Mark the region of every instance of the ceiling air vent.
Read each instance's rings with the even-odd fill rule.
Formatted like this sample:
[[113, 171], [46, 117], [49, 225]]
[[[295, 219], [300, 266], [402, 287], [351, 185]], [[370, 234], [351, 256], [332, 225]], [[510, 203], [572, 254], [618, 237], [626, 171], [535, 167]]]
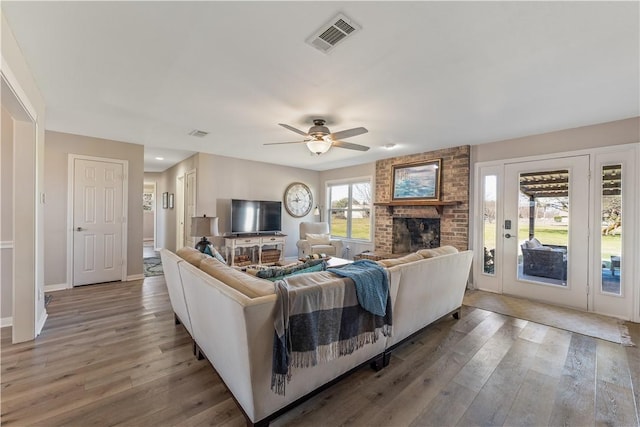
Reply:
[[208, 132], [196, 129], [195, 129], [191, 131], [190, 130], [189, 135], [197, 137], [204, 137], [210, 133]]
[[324, 25], [310, 37], [305, 41], [310, 45], [323, 52], [328, 53], [339, 43], [362, 28], [359, 25], [349, 18], [342, 14], [339, 14]]

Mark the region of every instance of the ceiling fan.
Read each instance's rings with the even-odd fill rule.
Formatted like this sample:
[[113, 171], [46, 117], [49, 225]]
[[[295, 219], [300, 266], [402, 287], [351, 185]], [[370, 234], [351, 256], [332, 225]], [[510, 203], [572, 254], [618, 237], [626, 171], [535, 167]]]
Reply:
[[366, 128], [362, 127], [354, 128], [333, 133], [326, 127], [324, 119], [313, 119], [314, 126], [310, 128], [308, 132], [304, 132], [289, 125], [280, 123], [279, 125], [300, 135], [304, 136], [304, 141], [273, 143], [266, 143], [263, 145], [277, 145], [284, 144], [305, 143], [310, 151], [318, 155], [325, 153], [333, 146], [343, 148], [361, 151], [367, 151], [370, 147], [342, 141], [340, 139], [359, 135], [369, 132]]

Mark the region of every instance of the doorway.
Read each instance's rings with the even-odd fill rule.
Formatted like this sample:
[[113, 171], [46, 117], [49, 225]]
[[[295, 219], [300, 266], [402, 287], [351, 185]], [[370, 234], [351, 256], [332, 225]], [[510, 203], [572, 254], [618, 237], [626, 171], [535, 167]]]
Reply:
[[47, 317], [44, 302], [44, 283], [43, 216], [44, 195], [40, 173], [43, 169], [42, 156], [43, 143], [40, 139], [39, 121], [36, 110], [3, 57], [0, 81], [2, 96], [2, 134], [0, 146], [1, 174], [0, 198], [2, 209], [0, 229], [0, 258], [4, 267], [0, 269], [0, 325], [11, 326], [12, 344], [32, 340], [41, 332]]
[[126, 189], [127, 161], [75, 155], [69, 155], [70, 181], [70, 211], [71, 255], [70, 260], [72, 265], [69, 271], [72, 276], [69, 282], [74, 286], [115, 281], [126, 281]]
[[143, 246], [146, 252], [148, 247], [154, 251], [157, 246], [156, 241], [157, 225], [156, 182], [144, 182], [143, 201]]
[[630, 266], [637, 246], [638, 224], [628, 218], [636, 218], [637, 204], [633, 192], [638, 148], [638, 144], [586, 150], [552, 158], [515, 159], [477, 164], [475, 169], [474, 240], [474, 282], [477, 289], [517, 296], [631, 320], [639, 318], [633, 301], [640, 293], [640, 287], [633, 281], [637, 272]]

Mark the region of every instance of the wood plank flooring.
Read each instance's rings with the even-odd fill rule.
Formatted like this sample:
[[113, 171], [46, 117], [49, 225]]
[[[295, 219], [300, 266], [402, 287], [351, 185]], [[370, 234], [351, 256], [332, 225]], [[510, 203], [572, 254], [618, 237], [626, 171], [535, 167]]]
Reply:
[[[639, 426], [640, 388], [640, 350], [465, 306], [460, 321], [449, 317], [436, 323], [394, 352], [389, 366], [379, 372], [363, 368], [272, 422], [274, 426], [352, 425], [373, 426], [481, 425], [494, 426], [588, 425]], [[208, 362], [196, 360], [192, 353], [190, 338], [182, 326], [175, 326], [163, 276], [138, 281], [87, 286], [53, 293], [53, 299], [48, 308], [49, 317], [41, 335], [33, 342], [11, 345], [10, 328], [1, 329], [1, 424], [8, 426], [156, 426], [245, 425], [243, 415]], [[640, 345], [640, 324], [628, 324], [633, 341]]]

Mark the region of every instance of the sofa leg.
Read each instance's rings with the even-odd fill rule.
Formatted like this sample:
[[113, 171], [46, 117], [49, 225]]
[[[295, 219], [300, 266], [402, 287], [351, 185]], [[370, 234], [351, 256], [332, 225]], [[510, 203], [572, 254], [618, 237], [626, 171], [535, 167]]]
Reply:
[[202, 360], [205, 358], [199, 346], [194, 342], [194, 350], [197, 360]]
[[180, 319], [178, 318], [177, 314], [174, 313], [174, 324], [176, 325], [180, 325], [181, 323]]
[[452, 316], [455, 318], [453, 319], [459, 320], [461, 316], [461, 312], [460, 308], [458, 309], [452, 313]]
[[370, 362], [370, 366], [373, 370], [378, 371], [379, 371], [385, 367], [388, 366], [390, 359], [390, 352], [383, 352]]

